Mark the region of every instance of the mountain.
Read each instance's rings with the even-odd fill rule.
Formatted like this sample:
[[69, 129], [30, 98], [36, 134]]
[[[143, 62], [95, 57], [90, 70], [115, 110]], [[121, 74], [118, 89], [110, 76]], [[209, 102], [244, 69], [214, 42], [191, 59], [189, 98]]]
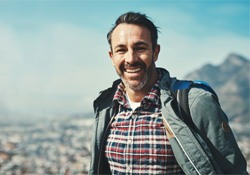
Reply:
[[194, 80], [200, 80], [205, 81], [212, 86], [217, 93], [219, 97], [221, 105], [223, 109], [228, 116], [229, 120], [238, 122], [242, 123], [246, 122], [250, 122], [250, 109], [249, 111], [250, 105], [250, 61], [245, 57], [234, 53], [229, 55], [228, 55], [222, 64], [218, 65], [207, 64], [202, 67], [201, 68], [190, 73], [185, 76], [185, 79]]

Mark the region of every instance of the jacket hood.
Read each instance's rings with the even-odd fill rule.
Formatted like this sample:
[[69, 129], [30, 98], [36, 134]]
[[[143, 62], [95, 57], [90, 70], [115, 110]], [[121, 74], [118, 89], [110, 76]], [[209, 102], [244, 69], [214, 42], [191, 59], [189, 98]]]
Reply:
[[[97, 108], [103, 109], [109, 107], [111, 107], [113, 99], [113, 97], [116, 91], [117, 87], [121, 82], [121, 79], [117, 79], [119, 80], [114, 81], [112, 87], [109, 88], [100, 92], [100, 94], [94, 102], [94, 110], [96, 113]], [[172, 86], [176, 80], [176, 78], [171, 78], [169, 73], [166, 69], [162, 68], [155, 68], [160, 71], [161, 71], [162, 75], [162, 78], [160, 82], [160, 87], [161, 91], [165, 91], [165, 93], [170, 94], [170, 90]]]
[[112, 87], [109, 88], [100, 92], [99, 95], [94, 102], [94, 110], [96, 113], [97, 108], [100, 108], [100, 110], [105, 109], [103, 108], [111, 107], [114, 95], [116, 91], [118, 85], [121, 83], [121, 79], [117, 79], [119, 80], [114, 81]]
[[162, 75], [162, 78], [160, 82], [160, 89], [168, 91], [170, 91], [170, 90], [172, 86], [176, 80], [176, 78], [171, 78], [169, 73], [166, 69], [162, 68], [157, 68], [157, 70], [161, 71]]

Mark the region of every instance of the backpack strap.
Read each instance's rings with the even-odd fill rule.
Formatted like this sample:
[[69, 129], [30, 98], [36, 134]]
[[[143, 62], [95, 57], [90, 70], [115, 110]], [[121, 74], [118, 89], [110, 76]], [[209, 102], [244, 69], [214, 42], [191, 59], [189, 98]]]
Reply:
[[179, 116], [181, 120], [185, 122], [189, 127], [194, 128], [195, 128], [195, 125], [191, 117], [188, 100], [188, 94], [191, 87], [193, 83], [193, 81], [179, 80], [177, 80], [172, 87], [172, 96], [174, 101], [173, 106], [174, 104], [173, 108], [178, 116]]
[[197, 128], [196, 127], [192, 119], [189, 106], [188, 97], [189, 92], [191, 88], [195, 87], [197, 88], [201, 88], [212, 93], [215, 97], [215, 98], [218, 102], [218, 98], [215, 92], [208, 84], [208, 83], [201, 81], [194, 81], [180, 80], [176, 80], [171, 89], [171, 91], [174, 101], [173, 107], [178, 116], [190, 127], [193, 129]]

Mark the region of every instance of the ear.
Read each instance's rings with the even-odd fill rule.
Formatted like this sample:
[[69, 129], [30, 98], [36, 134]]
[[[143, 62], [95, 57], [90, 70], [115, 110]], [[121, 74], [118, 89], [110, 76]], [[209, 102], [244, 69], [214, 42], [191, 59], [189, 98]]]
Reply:
[[113, 67], [115, 64], [114, 63], [113, 56], [113, 52], [111, 50], [107, 53], [109, 53], [109, 56], [112, 62]]
[[160, 46], [161, 45], [157, 44], [154, 50], [154, 61], [155, 63], [158, 59], [158, 56], [160, 52]]

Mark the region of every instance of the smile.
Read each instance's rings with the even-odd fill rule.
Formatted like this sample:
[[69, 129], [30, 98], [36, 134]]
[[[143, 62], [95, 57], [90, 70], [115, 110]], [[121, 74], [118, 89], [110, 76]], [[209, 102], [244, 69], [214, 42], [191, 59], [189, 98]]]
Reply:
[[128, 69], [125, 69], [125, 72], [130, 73], [136, 73], [141, 71], [143, 69], [141, 68], [130, 69], [132, 68]]

